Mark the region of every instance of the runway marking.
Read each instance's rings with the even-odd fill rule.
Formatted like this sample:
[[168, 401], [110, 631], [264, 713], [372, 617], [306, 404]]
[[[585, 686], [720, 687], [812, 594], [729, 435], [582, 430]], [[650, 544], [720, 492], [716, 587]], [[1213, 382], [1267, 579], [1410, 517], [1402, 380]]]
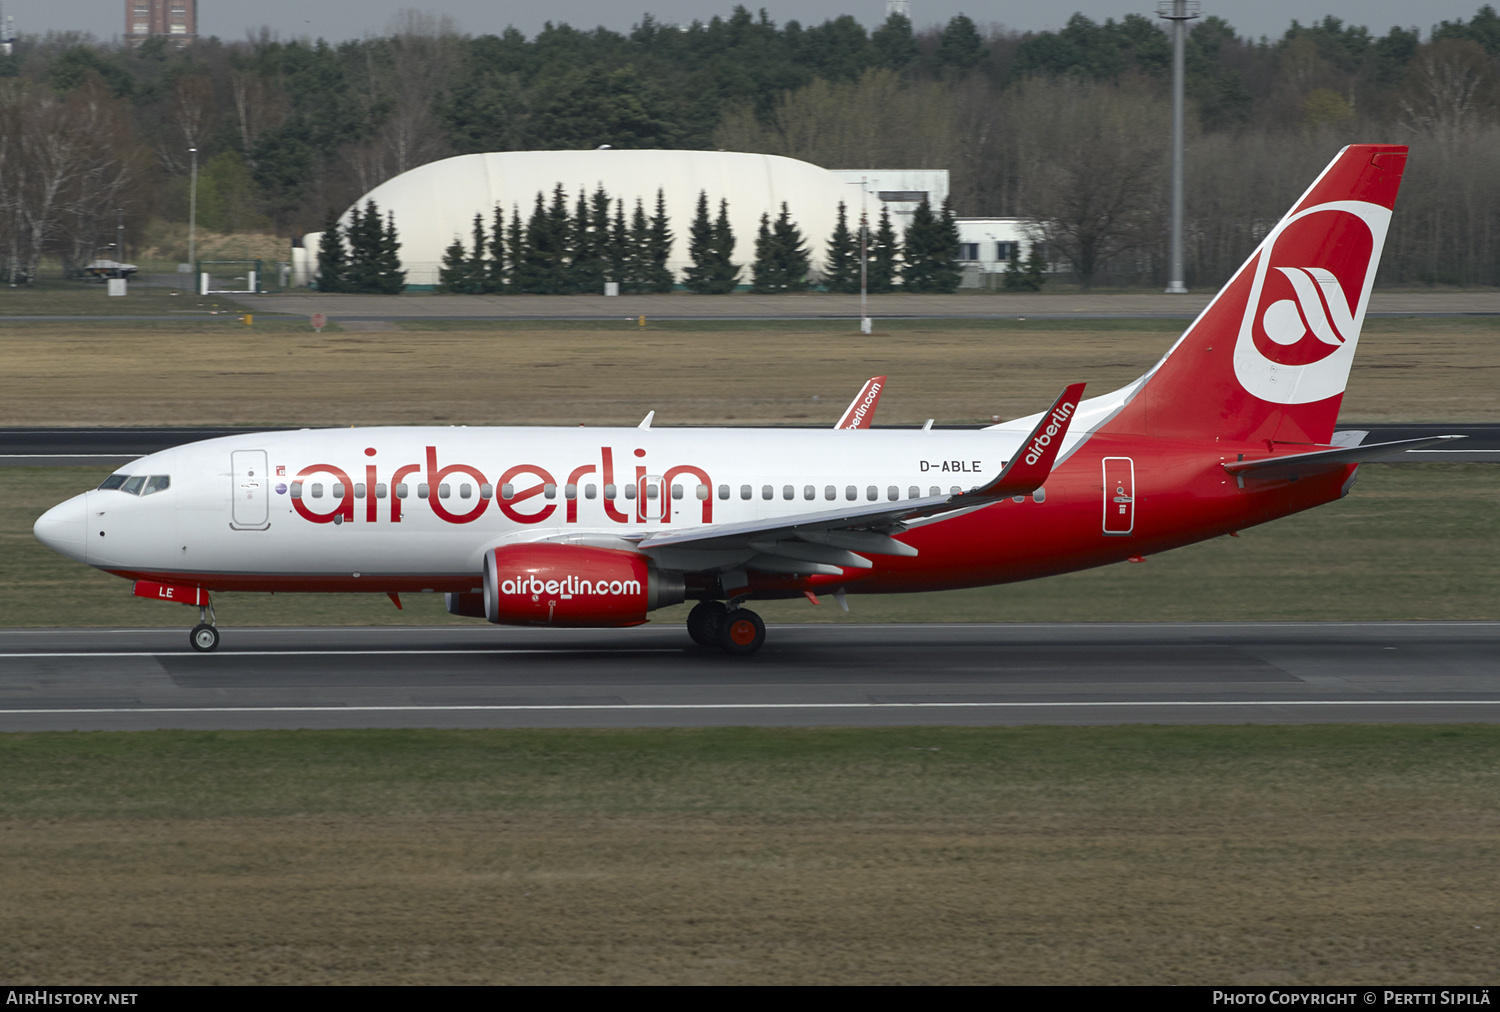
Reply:
[[819, 703], [621, 704], [516, 704], [433, 706], [343, 706], [169, 707], [48, 709], [0, 709], [0, 715], [137, 714], [307, 713], [420, 712], [617, 711], [677, 710], [790, 710], [928, 708], [993, 708], [1182, 707], [1367, 706], [1477, 706], [1500, 705], [1500, 699], [1476, 700], [1346, 700], [1210, 701], [991, 702]]
[[183, 651], [142, 651], [120, 652], [90, 651], [68, 652], [28, 652], [0, 653], [0, 659], [63, 658], [124, 658], [131, 657], [172, 658], [200, 657], [205, 658], [311, 656], [315, 657], [404, 655], [443, 656], [466, 654], [497, 654], [501, 655], [587, 653], [632, 654], [680, 654], [687, 648], [645, 648], [581, 647], [520, 648], [455, 648], [345, 650], [334, 649], [310, 650], [230, 651], [211, 654]]

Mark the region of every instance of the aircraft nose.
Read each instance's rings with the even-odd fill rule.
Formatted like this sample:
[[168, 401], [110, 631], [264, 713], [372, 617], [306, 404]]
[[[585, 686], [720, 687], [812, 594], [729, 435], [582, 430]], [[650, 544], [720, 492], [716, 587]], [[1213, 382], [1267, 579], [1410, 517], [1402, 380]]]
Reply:
[[34, 524], [34, 535], [44, 545], [60, 554], [80, 562], [86, 561], [86, 507], [84, 495], [78, 495], [56, 506], [44, 513]]

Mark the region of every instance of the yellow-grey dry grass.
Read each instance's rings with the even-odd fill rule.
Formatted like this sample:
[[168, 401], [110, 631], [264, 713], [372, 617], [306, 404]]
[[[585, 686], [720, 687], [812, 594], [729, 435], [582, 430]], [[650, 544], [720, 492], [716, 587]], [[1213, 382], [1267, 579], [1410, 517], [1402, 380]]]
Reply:
[[[371, 333], [313, 332], [304, 325], [0, 324], [0, 425], [69, 425], [634, 424], [651, 409], [660, 424], [832, 424], [867, 376], [890, 375], [877, 420], [885, 424], [960, 423], [1013, 417], [1039, 410], [1067, 383], [1087, 380], [1091, 394], [1108, 392], [1138, 377], [1168, 349], [1181, 325], [1167, 321], [1034, 322], [892, 321], [867, 338], [838, 323], [624, 325], [449, 325]], [[1500, 416], [1500, 327], [1489, 319], [1374, 320], [1367, 324], [1341, 416], [1358, 421], [1493, 420]]]
[[932, 983], [1490, 984], [1499, 959], [1500, 730], [1490, 727], [1228, 727], [559, 732], [343, 732], [6, 736], [0, 778], [7, 813], [0, 821], [0, 977], [12, 983]]

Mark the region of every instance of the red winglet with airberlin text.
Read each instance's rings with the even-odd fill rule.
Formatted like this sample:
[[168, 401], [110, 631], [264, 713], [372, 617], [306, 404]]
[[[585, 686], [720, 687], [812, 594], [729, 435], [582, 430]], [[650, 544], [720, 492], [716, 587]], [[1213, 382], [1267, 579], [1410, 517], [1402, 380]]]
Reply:
[[1027, 494], [1042, 486], [1049, 476], [1072, 419], [1076, 413], [1085, 387], [1085, 383], [1077, 383], [1067, 387], [1018, 449], [1015, 455], [993, 481], [965, 495], [987, 498], [1000, 498]]
[[836, 429], [853, 429], [870, 428], [881, 393], [888, 377], [883, 375], [869, 378], [834, 427]]

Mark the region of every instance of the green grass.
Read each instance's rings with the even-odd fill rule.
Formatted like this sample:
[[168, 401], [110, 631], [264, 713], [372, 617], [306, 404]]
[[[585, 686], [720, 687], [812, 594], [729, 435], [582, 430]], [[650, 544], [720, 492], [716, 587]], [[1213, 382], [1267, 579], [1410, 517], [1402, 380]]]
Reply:
[[0, 735], [0, 977], [17, 986], [101, 979], [116, 985], [183, 983], [714, 983], [1489, 984], [1500, 961], [1500, 925], [1493, 900], [1500, 883], [1500, 727], [1299, 726], [1259, 727], [564, 731], [148, 732]]
[[[1364, 465], [1352, 495], [1336, 503], [1224, 538], [1151, 557], [1143, 565], [1122, 564], [1020, 584], [930, 594], [851, 596], [848, 615], [827, 598], [816, 608], [802, 600], [755, 603], [757, 610], [770, 622], [1337, 620], [1500, 620], [1500, 569], [1494, 550], [1500, 542], [1500, 467], [1486, 464]], [[101, 481], [107, 468], [5, 468], [0, 473], [8, 491], [0, 511], [0, 612], [9, 626], [186, 626], [197, 620], [195, 610], [133, 597], [125, 581], [56, 555], [35, 541], [30, 528], [41, 511]], [[474, 624], [446, 614], [440, 595], [406, 595], [398, 612], [383, 595], [265, 594], [225, 593], [215, 597], [219, 620], [227, 626], [292, 625]], [[670, 624], [685, 620], [686, 605], [655, 611], [653, 621]]]

